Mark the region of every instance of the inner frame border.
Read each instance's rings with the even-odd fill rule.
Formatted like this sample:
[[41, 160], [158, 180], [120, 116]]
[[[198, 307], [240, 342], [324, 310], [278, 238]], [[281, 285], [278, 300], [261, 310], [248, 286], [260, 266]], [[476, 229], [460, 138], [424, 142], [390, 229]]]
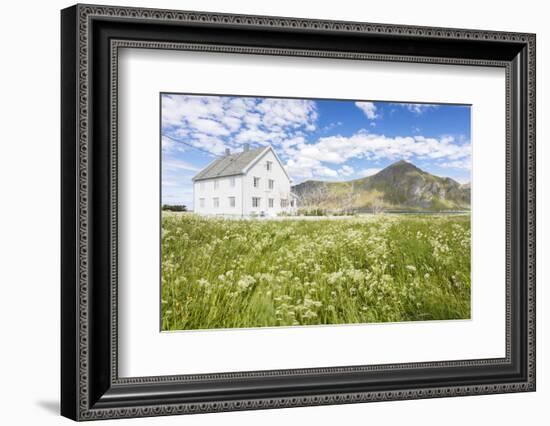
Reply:
[[511, 248], [509, 238], [506, 241], [505, 326], [505, 357], [464, 360], [384, 364], [353, 366], [245, 371], [239, 372], [152, 376], [124, 378], [118, 377], [118, 258], [117, 254], [118, 236], [118, 148], [118, 57], [120, 49], [146, 49], [260, 55], [277, 56], [320, 57], [334, 59], [437, 64], [497, 67], [505, 69], [506, 99], [506, 130], [505, 152], [507, 173], [506, 180], [506, 225], [507, 233], [511, 226], [511, 184], [508, 171], [511, 161], [510, 103], [511, 85], [510, 76], [511, 72], [510, 65], [504, 61], [428, 58], [420, 58], [412, 56], [332, 52], [316, 52], [292, 49], [265, 48], [187, 43], [157, 42], [112, 39], [110, 44], [111, 70], [111, 162], [112, 166], [111, 185], [111, 269], [111, 280], [112, 296], [111, 300], [112, 358], [111, 379], [113, 384], [137, 384], [170, 383], [182, 381], [189, 382], [204, 380], [239, 379], [256, 377], [295, 376], [307, 374], [322, 374], [379, 371], [412, 368], [425, 368], [478, 366], [511, 363], [511, 279], [509, 263]]

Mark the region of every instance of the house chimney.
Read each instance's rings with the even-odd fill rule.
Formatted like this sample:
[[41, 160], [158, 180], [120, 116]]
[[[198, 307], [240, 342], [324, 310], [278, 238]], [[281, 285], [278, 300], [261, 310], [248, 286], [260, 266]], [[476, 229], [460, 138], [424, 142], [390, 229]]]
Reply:
[[230, 150], [231, 149], [227, 148], [225, 150], [225, 155], [228, 156], [230, 155]]
[[249, 151], [250, 147], [249, 143], [245, 143], [243, 146], [243, 152], [245, 152]]

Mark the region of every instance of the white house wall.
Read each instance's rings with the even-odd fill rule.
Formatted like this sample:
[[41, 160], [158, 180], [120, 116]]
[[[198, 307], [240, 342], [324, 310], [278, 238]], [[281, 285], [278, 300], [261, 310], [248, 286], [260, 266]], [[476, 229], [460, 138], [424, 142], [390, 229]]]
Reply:
[[[235, 186], [231, 187], [231, 177], [224, 177], [212, 179], [207, 179], [194, 182], [194, 211], [199, 214], [210, 215], [242, 216], [243, 208], [243, 198], [242, 175], [234, 176], [235, 182]], [[235, 197], [235, 207], [231, 207], [229, 197]], [[215, 208], [214, 203], [215, 198], [219, 198], [219, 206]], [[200, 198], [204, 198], [205, 202], [204, 207], [201, 207]], [[218, 187], [215, 189], [215, 181], [218, 181]]]
[[[272, 151], [268, 150], [258, 158], [248, 170], [245, 176], [243, 176], [244, 182], [243, 188], [244, 208], [244, 215], [248, 216], [256, 214], [257, 215], [276, 216], [282, 212], [291, 213], [290, 202], [291, 198], [290, 193], [291, 185], [288, 177], [284, 170]], [[286, 209], [281, 207], [281, 199], [285, 198], [289, 200], [289, 205]], [[260, 207], [253, 207], [253, 197], [260, 197]], [[260, 177], [259, 188], [254, 188], [254, 177]], [[274, 179], [274, 187], [270, 190], [268, 186], [269, 179]], [[272, 162], [272, 170], [268, 171], [266, 165], [267, 161]], [[268, 201], [271, 197], [274, 201], [273, 207], [270, 209]]]

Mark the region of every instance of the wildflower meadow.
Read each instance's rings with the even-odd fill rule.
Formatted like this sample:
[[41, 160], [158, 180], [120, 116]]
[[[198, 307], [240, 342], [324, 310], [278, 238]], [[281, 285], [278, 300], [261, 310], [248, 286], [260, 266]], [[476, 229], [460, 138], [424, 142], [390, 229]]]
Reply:
[[340, 219], [306, 220], [295, 218], [287, 220], [232, 220], [200, 217], [193, 214], [162, 212], [162, 330], [181, 330], [289, 326], [464, 319], [470, 319], [470, 277], [471, 235], [469, 215], [401, 215], [379, 214]]

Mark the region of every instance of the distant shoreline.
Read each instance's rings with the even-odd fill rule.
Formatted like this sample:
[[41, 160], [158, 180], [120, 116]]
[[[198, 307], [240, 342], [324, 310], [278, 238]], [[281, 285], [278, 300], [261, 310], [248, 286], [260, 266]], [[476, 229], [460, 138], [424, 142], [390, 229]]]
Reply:
[[183, 212], [178, 212], [168, 211], [162, 212], [172, 215], [193, 215], [205, 219], [220, 219], [233, 220], [256, 221], [296, 221], [303, 220], [307, 221], [328, 220], [344, 220], [366, 218], [373, 218], [379, 216], [427, 216], [451, 216], [470, 215], [472, 211], [466, 210], [464, 211], [444, 211], [440, 212], [426, 211], [388, 211], [377, 213], [359, 213], [355, 215], [334, 215], [312, 216], [299, 215], [270, 217], [266, 216], [244, 216], [210, 215], [200, 215], [191, 211]]
[[472, 210], [460, 210], [440, 211], [416, 211], [410, 210], [412, 211], [391, 210], [387, 210], [382, 212], [382, 213], [391, 214], [470, 214]]

